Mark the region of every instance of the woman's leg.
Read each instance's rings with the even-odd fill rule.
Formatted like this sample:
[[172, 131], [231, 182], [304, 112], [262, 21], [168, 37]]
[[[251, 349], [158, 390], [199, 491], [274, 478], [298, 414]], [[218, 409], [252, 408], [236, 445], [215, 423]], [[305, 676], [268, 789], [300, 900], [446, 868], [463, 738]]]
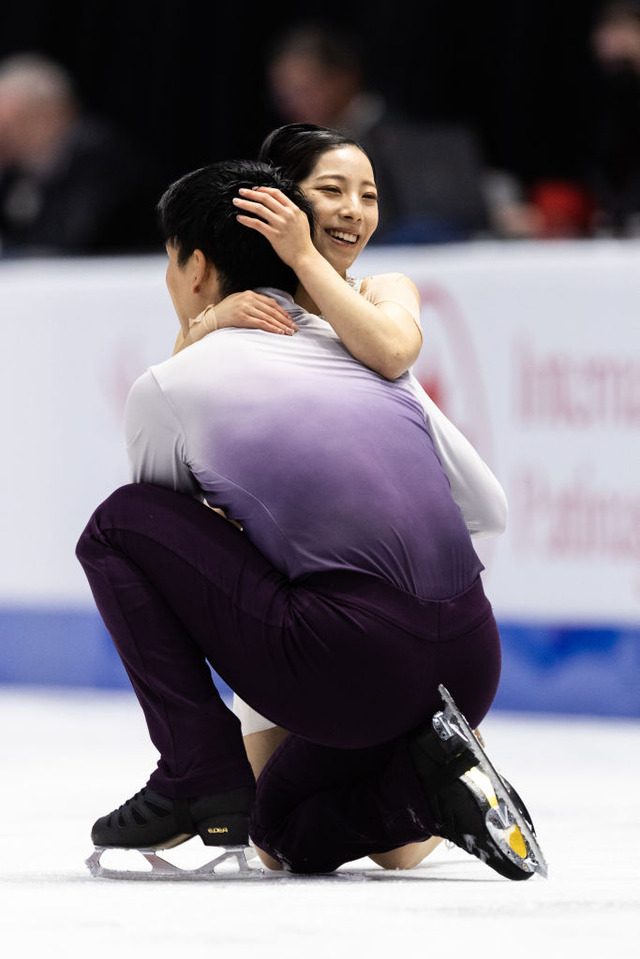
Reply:
[[319, 746], [291, 735], [276, 753], [259, 780], [251, 823], [251, 836], [257, 847], [267, 854], [267, 864], [273, 868], [272, 860], [295, 872], [330, 872], [343, 863], [367, 856], [390, 854], [400, 846], [427, 839], [433, 832], [434, 824], [403, 740], [365, 749], [345, 750]]
[[[290, 733], [278, 727], [271, 727], [244, 736], [244, 743], [252, 769], [257, 780], [272, 756]], [[410, 869], [422, 862], [443, 840], [439, 837], [432, 837], [426, 841], [402, 846], [388, 852], [371, 855], [372, 861], [384, 869], [393, 870]], [[264, 865], [273, 870], [281, 870], [283, 865], [258, 847], [257, 852]]]

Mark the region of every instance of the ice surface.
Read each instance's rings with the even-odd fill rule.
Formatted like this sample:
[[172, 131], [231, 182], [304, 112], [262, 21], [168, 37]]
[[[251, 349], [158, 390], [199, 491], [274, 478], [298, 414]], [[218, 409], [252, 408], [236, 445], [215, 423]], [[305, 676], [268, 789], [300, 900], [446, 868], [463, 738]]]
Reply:
[[[83, 863], [91, 850], [89, 831], [94, 820], [140, 789], [156, 760], [137, 704], [130, 694], [5, 689], [0, 689], [0, 716], [2, 771], [0, 813], [0, 941], [26, 955], [66, 956], [242, 959], [246, 957], [336, 957], [419, 956], [527, 959], [531, 956], [612, 959], [640, 956], [640, 722], [493, 712], [481, 726], [489, 755], [514, 784], [530, 808], [550, 870], [550, 878], [510, 884], [461, 851], [440, 846], [421, 867], [406, 873], [387, 873], [362, 861], [330, 878], [269, 876], [265, 881], [141, 882], [92, 879]], [[205, 862], [206, 852], [197, 839], [175, 851], [175, 860]]]

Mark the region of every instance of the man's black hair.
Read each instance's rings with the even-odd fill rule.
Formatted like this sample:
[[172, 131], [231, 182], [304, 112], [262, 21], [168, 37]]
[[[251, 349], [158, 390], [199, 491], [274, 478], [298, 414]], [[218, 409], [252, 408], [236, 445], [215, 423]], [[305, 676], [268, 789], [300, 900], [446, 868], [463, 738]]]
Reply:
[[165, 242], [176, 248], [178, 264], [183, 267], [195, 249], [199, 249], [215, 266], [219, 275], [220, 292], [223, 297], [242, 290], [265, 286], [274, 287], [293, 294], [298, 284], [295, 272], [279, 258], [266, 238], [256, 231], [237, 222], [236, 216], [242, 212], [232, 202], [241, 187], [269, 186], [279, 189], [306, 213], [313, 231], [313, 208], [293, 181], [286, 179], [271, 164], [248, 160], [219, 161], [187, 174], [172, 184], [162, 196], [157, 207], [159, 225]]

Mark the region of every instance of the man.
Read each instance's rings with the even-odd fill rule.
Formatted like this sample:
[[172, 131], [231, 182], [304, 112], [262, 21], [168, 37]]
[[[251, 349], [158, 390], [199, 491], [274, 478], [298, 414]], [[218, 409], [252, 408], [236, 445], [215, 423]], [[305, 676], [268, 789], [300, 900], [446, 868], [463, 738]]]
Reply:
[[[248, 836], [278, 864], [296, 872], [327, 872], [348, 861], [437, 835], [449, 837], [511, 879], [529, 878], [536, 864], [512, 819], [489, 831], [484, 818], [510, 800], [494, 793], [466, 745], [449, 749], [431, 728], [440, 682], [451, 690], [474, 727], [488, 711], [497, 687], [500, 657], [498, 631], [479, 577], [481, 565], [438, 458], [408, 376], [389, 382], [352, 359], [326, 322], [296, 307], [291, 297], [297, 279], [258, 232], [238, 224], [233, 199], [241, 188], [258, 184], [279, 189], [311, 215], [297, 188], [263, 164], [237, 161], [196, 170], [171, 186], [158, 205], [169, 258], [166, 282], [183, 330], [206, 307], [235, 292], [251, 288], [278, 300], [299, 327], [295, 336], [275, 336], [251, 329], [222, 329], [144, 374], [134, 385], [127, 403], [126, 431], [135, 484], [119, 489], [96, 510], [78, 543], [78, 556], [136, 692], [160, 759], [144, 790], [93, 826], [92, 838], [97, 847], [166, 848], [198, 833], [207, 845], [247, 844]], [[256, 793], [238, 722], [216, 692], [206, 660], [244, 701], [291, 734], [262, 773]]]

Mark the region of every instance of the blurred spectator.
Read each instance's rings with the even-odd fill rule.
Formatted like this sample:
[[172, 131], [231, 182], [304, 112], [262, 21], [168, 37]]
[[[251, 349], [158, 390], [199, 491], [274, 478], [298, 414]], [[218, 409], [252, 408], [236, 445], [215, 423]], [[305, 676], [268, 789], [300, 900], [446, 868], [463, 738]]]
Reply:
[[595, 194], [597, 208], [596, 229], [598, 233], [619, 236], [640, 236], [640, 0], [615, 0], [604, 5], [598, 12], [591, 35], [596, 71], [596, 94], [594, 102], [594, 143], [587, 173]]
[[70, 76], [60, 65], [36, 54], [18, 54], [0, 63], [0, 254], [7, 256], [136, 252], [158, 248], [154, 206], [164, 184], [158, 171], [118, 133], [82, 110]]
[[378, 92], [368, 88], [364, 76], [364, 59], [355, 40], [330, 26], [313, 22], [299, 24], [277, 38], [268, 55], [266, 66], [267, 85], [278, 122], [312, 122], [348, 133], [362, 143], [374, 160], [380, 197], [380, 225], [375, 238], [378, 243], [442, 242], [460, 240], [487, 234], [492, 227], [480, 150], [472, 131], [462, 124], [421, 122], [406, 116]]

